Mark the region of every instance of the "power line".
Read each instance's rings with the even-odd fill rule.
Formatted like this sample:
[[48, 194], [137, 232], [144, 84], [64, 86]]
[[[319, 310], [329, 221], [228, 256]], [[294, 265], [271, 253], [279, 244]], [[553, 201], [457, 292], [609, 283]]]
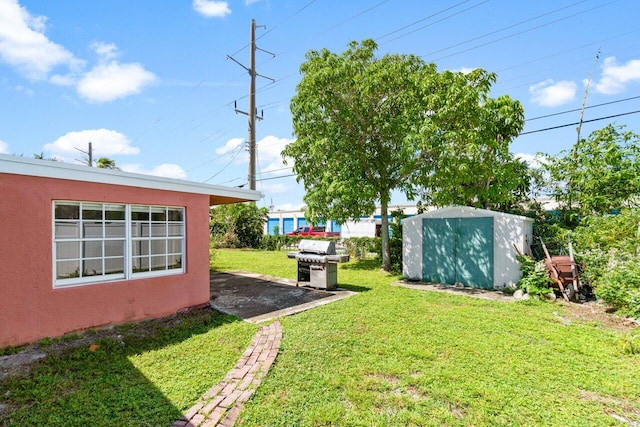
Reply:
[[[577, 109], [567, 110], [559, 112], [536, 117], [524, 120], [527, 122], [533, 121], [539, 119], [551, 117], [564, 114], [580, 111], [583, 109], [579, 108]], [[618, 103], [636, 99], [640, 98], [640, 95], [636, 96], [618, 100], [597, 104], [590, 106], [584, 108], [587, 109], [599, 107]]]
[[283, 175], [274, 177], [270, 177], [266, 178], [256, 179], [256, 181], [263, 181], [279, 179], [286, 178], [290, 177], [297, 176], [297, 174], [289, 174], [287, 175]]
[[[477, 49], [492, 44], [530, 32], [577, 16], [611, 4], [618, 0], [614, 0], [607, 3], [602, 4], [589, 9], [584, 10], [552, 21], [529, 28], [503, 37], [480, 44], [448, 55], [437, 58], [433, 61], [435, 62]], [[423, 57], [427, 55], [420, 55]]]
[[390, 0], [384, 0], [362, 11], [342, 22], [333, 26], [326, 30], [313, 36], [315, 38], [325, 34], [347, 23], [368, 12], [382, 5], [383, 4], [388, 2]]
[[[376, 42], [384, 38], [394, 34], [405, 29], [436, 16], [441, 14], [456, 7], [465, 3], [469, 2], [471, 0], [465, 0], [461, 2], [441, 10], [435, 13], [420, 19], [390, 32], [376, 38]], [[392, 41], [396, 39], [390, 40]], [[401, 36], [402, 37], [405, 35]], [[389, 42], [384, 42], [387, 43]]]
[[[444, 17], [438, 20], [423, 26], [404, 34], [398, 36], [394, 38], [381, 44], [386, 44], [404, 37], [432, 26], [438, 23], [442, 22], [467, 11], [473, 9], [482, 5], [490, 1], [491, 0], [485, 0], [480, 3], [471, 6], [458, 12], [452, 14]], [[452, 8], [451, 7], [443, 10], [443, 12]], [[435, 16], [442, 12], [440, 12], [433, 15], [432, 16]], [[431, 18], [430, 17], [424, 18], [426, 19]]]
[[[566, 127], [579, 125], [581, 122], [572, 123], [561, 125], [530, 131], [520, 133], [519, 136], [546, 131], [553, 130]], [[640, 109], [635, 111], [632, 111], [609, 116], [601, 117], [589, 120], [582, 121], [582, 123], [588, 123], [603, 120], [634, 114], [640, 113]]]
[[432, 55], [464, 45], [469, 43], [504, 31], [518, 26], [535, 20], [558, 12], [569, 8], [581, 3], [585, 2], [587, 0], [581, 0], [574, 3], [545, 13], [507, 26], [464, 41], [423, 55], [424, 56]]

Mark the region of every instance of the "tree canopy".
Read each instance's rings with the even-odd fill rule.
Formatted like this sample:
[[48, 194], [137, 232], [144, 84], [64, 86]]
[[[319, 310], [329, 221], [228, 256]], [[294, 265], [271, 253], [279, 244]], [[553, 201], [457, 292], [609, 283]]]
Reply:
[[120, 169], [116, 164], [115, 160], [105, 157], [101, 157], [97, 159], [96, 163], [96, 167], [101, 168], [115, 170], [120, 170]]
[[379, 201], [381, 207], [382, 225], [383, 269], [390, 266], [387, 215], [392, 191], [403, 191], [409, 199], [422, 198], [437, 205], [455, 202], [488, 204], [492, 200], [502, 202], [504, 195], [518, 188], [512, 181], [515, 171], [505, 172], [506, 179], [494, 170], [506, 164], [514, 170], [519, 170], [508, 152], [508, 144], [523, 127], [523, 111], [520, 104], [506, 96], [491, 100], [488, 95], [496, 76], [481, 69], [467, 73], [446, 71], [439, 73], [434, 64], [425, 63], [419, 56], [388, 54], [378, 58], [374, 55], [378, 46], [371, 39], [360, 43], [352, 42], [344, 53], [336, 54], [326, 49], [308, 52], [301, 68], [302, 77], [291, 103], [295, 140], [282, 152], [284, 159], [293, 161], [293, 170], [304, 184], [306, 192], [307, 215], [312, 222], [333, 219], [340, 222], [373, 214]]
[[220, 247], [243, 248], [247, 247], [256, 248], [258, 247], [262, 238], [264, 225], [268, 217], [268, 208], [258, 208], [254, 203], [238, 203], [234, 204], [222, 205], [211, 208], [210, 213], [210, 230], [212, 239], [215, 244]]
[[564, 150], [556, 156], [548, 156], [547, 167], [551, 183], [551, 191], [564, 209], [576, 211], [583, 215], [594, 214], [607, 214], [613, 210], [628, 207], [639, 207], [640, 201], [640, 135], [626, 130], [624, 126], [610, 124], [603, 128], [595, 131], [585, 139], [581, 139], [569, 150]]

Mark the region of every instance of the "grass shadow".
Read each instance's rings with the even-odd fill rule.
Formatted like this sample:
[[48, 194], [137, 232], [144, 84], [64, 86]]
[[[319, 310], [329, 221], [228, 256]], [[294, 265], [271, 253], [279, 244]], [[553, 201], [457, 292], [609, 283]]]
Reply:
[[368, 258], [363, 259], [356, 259], [355, 261], [342, 265], [341, 268], [347, 270], [364, 270], [369, 271], [374, 270], [377, 268], [381, 268], [381, 264], [379, 260]]
[[[118, 326], [109, 330], [89, 332], [79, 338], [79, 344], [69, 340], [60, 340], [42, 348], [49, 356], [32, 363], [29, 371], [21, 375], [9, 375], [0, 382], [0, 425], [100, 425], [127, 426], [150, 425], [170, 425], [182, 415], [182, 410], [160, 390], [152, 378], [147, 378], [148, 372], [160, 373], [165, 376], [176, 368], [176, 360], [146, 358], [156, 366], [144, 372], [134, 366], [130, 357], [151, 354], [157, 350], [180, 343], [226, 324], [240, 321], [234, 316], [224, 315], [208, 307], [163, 318]], [[181, 396], [178, 400], [194, 402], [200, 395], [187, 397]]]
[[372, 287], [366, 287], [361, 285], [357, 285], [344, 283], [338, 283], [337, 287], [351, 291], [360, 293], [370, 291]]

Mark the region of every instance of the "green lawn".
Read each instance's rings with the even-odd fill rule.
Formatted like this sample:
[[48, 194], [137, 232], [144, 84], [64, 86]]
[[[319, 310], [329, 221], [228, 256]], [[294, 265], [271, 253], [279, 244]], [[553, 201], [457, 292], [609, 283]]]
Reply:
[[[257, 330], [257, 326], [242, 322], [232, 316], [222, 315], [211, 310], [197, 310], [186, 315], [180, 315], [167, 319], [120, 326], [114, 329], [122, 338], [98, 340], [99, 349], [91, 351], [88, 345], [68, 349], [60, 356], [50, 356], [36, 363], [29, 376], [11, 377], [0, 382], [0, 405], [7, 405], [4, 411], [0, 407], [0, 425], [33, 426], [168, 426], [196, 402], [205, 391], [218, 382], [236, 363]], [[51, 344], [44, 346], [45, 350], [61, 343], [54, 340]]]
[[[356, 296], [300, 314], [282, 319], [283, 339], [279, 356], [266, 379], [242, 412], [239, 426], [339, 425], [357, 426], [452, 425], [538, 425], [561, 426], [625, 425], [622, 419], [640, 422], [640, 355], [625, 354], [622, 344], [626, 333], [613, 331], [593, 322], [583, 323], [573, 319], [567, 327], [561, 320], [568, 315], [560, 305], [548, 303], [531, 304], [494, 302], [440, 293], [418, 291], [390, 285], [398, 279], [379, 271], [379, 267], [374, 261], [361, 261], [339, 266], [339, 285], [362, 291]], [[295, 263], [282, 253], [218, 250], [215, 258], [220, 268], [245, 270], [295, 279]]]
[[[339, 285], [359, 292], [353, 297], [282, 319], [283, 339], [277, 360], [258, 390], [242, 410], [238, 426], [301, 426], [508, 425], [590, 426], [640, 424], [640, 355], [625, 353], [623, 345], [630, 335], [593, 322], [562, 321], [570, 316], [560, 304], [503, 303], [391, 286], [398, 278], [380, 271], [378, 263], [368, 260], [339, 265]], [[37, 363], [31, 375], [0, 381], [0, 403], [10, 409], [0, 410], [0, 425], [168, 425], [232, 368], [258, 328], [229, 316], [205, 313], [169, 326], [130, 325], [118, 328], [125, 345], [111, 339], [99, 341], [100, 348], [92, 353], [86, 345]], [[216, 271], [242, 270], [295, 279], [296, 264], [281, 252], [215, 250], [212, 266]]]

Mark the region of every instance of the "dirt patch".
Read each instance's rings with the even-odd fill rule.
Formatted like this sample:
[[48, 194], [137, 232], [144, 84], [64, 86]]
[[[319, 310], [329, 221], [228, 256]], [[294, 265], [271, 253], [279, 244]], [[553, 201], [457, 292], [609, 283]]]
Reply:
[[[581, 303], [570, 303], [560, 299], [553, 303], [565, 308], [565, 312], [562, 317], [558, 314], [555, 315], [561, 323], [567, 326], [574, 321], [592, 322], [600, 324], [604, 327], [622, 331], [629, 331], [640, 326], [640, 320], [636, 320], [622, 317], [608, 311], [606, 306], [601, 303], [596, 301], [592, 301]], [[460, 295], [489, 300], [507, 302], [516, 302], [512, 295], [499, 291], [478, 289], [469, 287], [438, 284], [434, 284], [402, 280], [395, 283], [394, 285], [406, 287], [412, 289], [427, 291], [441, 292]]]
[[567, 319], [600, 324], [604, 327], [614, 329], [620, 331], [629, 331], [640, 326], [640, 321], [623, 317], [607, 311], [607, 307], [601, 303], [597, 302], [589, 302], [578, 304], [561, 301], [556, 303], [565, 308], [564, 318]]
[[634, 402], [630, 400], [621, 398], [615, 398], [598, 395], [597, 393], [581, 390], [580, 395], [581, 399], [600, 403], [604, 405], [608, 414], [616, 420], [632, 426], [640, 426], [640, 410], [633, 406]]

